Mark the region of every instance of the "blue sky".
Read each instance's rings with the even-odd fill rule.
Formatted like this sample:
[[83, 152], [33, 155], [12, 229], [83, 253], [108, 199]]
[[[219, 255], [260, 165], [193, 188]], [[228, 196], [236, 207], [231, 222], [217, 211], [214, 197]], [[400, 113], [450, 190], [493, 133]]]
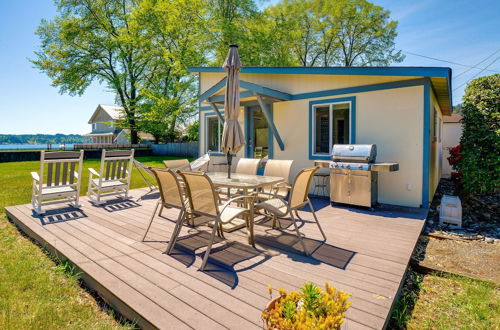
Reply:
[[[86, 123], [98, 103], [114, 103], [114, 95], [106, 91], [104, 87], [94, 83], [82, 97], [59, 94], [57, 88], [52, 87], [50, 79], [35, 69], [27, 59], [31, 57], [39, 44], [38, 38], [34, 34], [36, 28], [42, 18], [50, 18], [56, 15], [52, 0], [0, 0], [0, 91], [1, 95], [0, 110], [0, 134], [45, 133], [87, 133], [91, 127]], [[500, 1], [473, 1], [423, 0], [419, 1], [399, 0], [372, 0], [392, 12], [391, 17], [399, 21], [398, 34], [396, 46], [404, 51], [473, 66], [500, 49]], [[469, 68], [407, 54], [406, 60], [398, 65], [419, 66], [447, 66], [452, 68], [454, 77]], [[453, 94], [454, 104], [459, 103], [465, 86], [458, 87], [476, 75], [481, 76], [494, 73], [478, 69], [472, 69], [453, 80]], [[500, 72], [500, 51], [478, 66], [482, 69], [498, 58], [488, 69]], [[275, 1], [263, 2], [263, 6], [275, 3]]]

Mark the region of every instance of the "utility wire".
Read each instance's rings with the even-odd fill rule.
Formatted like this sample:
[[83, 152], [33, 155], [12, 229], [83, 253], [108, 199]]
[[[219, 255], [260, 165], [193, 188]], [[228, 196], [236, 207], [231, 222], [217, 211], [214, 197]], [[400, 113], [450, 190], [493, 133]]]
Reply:
[[[497, 49], [497, 50], [487, 57], [481, 61], [474, 65], [474, 67], [476, 67], [489, 59], [500, 51], [500, 49]], [[462, 72], [457, 75], [454, 76], [455, 79], [472, 70], [474, 68], [472, 67]]]
[[[489, 67], [495, 63], [499, 58], [500, 60], [500, 56], [498, 56], [489, 64], [478, 73], [468, 80], [452, 90], [454, 91], [465, 85], [466, 83], [480, 75], [482, 72], [486, 71], [488, 67]], [[487, 70], [489, 71], [491, 71], [492, 70]]]
[[[406, 51], [401, 51], [404, 53], [412, 55], [429, 59], [433, 60], [438, 61], [444, 62], [456, 65], [470, 68], [475, 69], [473, 68], [480, 69], [484, 69], [482, 68], [463, 64], [445, 60], [439, 59], [432, 57], [414, 53]], [[494, 70], [486, 70], [489, 71], [499, 73], [500, 73], [500, 71]], [[488, 68], [484, 68], [485, 70]]]

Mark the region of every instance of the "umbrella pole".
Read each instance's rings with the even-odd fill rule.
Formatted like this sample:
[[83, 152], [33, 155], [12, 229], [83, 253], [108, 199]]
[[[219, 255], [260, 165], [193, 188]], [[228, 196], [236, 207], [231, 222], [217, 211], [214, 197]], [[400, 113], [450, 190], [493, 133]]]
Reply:
[[228, 174], [228, 178], [231, 178], [231, 171], [232, 159], [232, 155], [230, 151], [228, 151], [227, 153], [227, 157], [228, 171], [227, 169]]

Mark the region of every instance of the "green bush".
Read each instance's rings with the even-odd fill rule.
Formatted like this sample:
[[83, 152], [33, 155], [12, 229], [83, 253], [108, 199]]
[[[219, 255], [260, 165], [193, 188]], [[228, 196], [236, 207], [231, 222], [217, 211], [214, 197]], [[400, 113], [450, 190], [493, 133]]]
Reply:
[[472, 81], [467, 86], [463, 100], [463, 116], [462, 120], [463, 126], [463, 133], [460, 141], [462, 157], [457, 164], [462, 175], [463, 191], [465, 195], [484, 194], [492, 193], [500, 187], [500, 114], [499, 110], [500, 100], [500, 74], [493, 75], [479, 78]]

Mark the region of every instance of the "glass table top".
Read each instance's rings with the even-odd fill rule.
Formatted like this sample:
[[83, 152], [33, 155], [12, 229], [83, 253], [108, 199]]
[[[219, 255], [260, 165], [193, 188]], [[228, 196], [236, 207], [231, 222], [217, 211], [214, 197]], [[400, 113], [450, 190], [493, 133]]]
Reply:
[[280, 177], [266, 176], [254, 175], [235, 173], [231, 173], [231, 178], [227, 178], [227, 172], [207, 172], [206, 175], [210, 177], [214, 185], [219, 186], [231, 187], [238, 188], [255, 188], [267, 185], [274, 184], [284, 181], [284, 179]]

